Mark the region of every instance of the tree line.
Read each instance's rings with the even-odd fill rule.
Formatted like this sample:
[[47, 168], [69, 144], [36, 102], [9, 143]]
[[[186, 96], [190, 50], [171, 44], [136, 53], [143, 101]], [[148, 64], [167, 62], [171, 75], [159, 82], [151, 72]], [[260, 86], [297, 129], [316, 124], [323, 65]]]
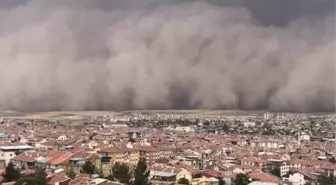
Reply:
[[[118, 180], [121, 183], [128, 185], [149, 185], [149, 178], [150, 172], [147, 168], [147, 165], [145, 160], [141, 158], [138, 163], [135, 169], [131, 170], [129, 166], [124, 163], [120, 163], [116, 162], [112, 169], [112, 173], [105, 178], [112, 181]], [[48, 180], [47, 175], [44, 168], [36, 167], [35, 173], [28, 175], [22, 176], [20, 170], [16, 168], [13, 163], [9, 163], [6, 167], [5, 171], [2, 175], [3, 179], [2, 183], [7, 182], [16, 182], [15, 185], [47, 185]], [[91, 161], [86, 161], [79, 172], [93, 175], [91, 174], [99, 174], [101, 178], [104, 178], [103, 175], [102, 171], [97, 169], [95, 165], [93, 165]], [[76, 174], [71, 167], [67, 174], [70, 179], [76, 179]]]
[[2, 183], [7, 182], [16, 182], [15, 185], [47, 185], [48, 179], [47, 180], [47, 175], [44, 168], [40, 167], [37, 167], [34, 173], [24, 176], [22, 176], [20, 170], [14, 167], [13, 163], [9, 163], [6, 167], [5, 171], [2, 175], [3, 179]]
[[[138, 162], [136, 168], [134, 169], [130, 169], [130, 168], [126, 163], [122, 163], [116, 162], [112, 168], [111, 170], [112, 172], [113, 173], [105, 177], [103, 175], [102, 169], [98, 170], [95, 165], [93, 165], [91, 161], [86, 161], [86, 163], [82, 166], [81, 171], [81, 173], [92, 174], [98, 174], [101, 176], [99, 177], [105, 178], [111, 181], [115, 181], [116, 180], [120, 182], [121, 183], [128, 185], [149, 185], [149, 178], [150, 172], [147, 168], [147, 165], [145, 159], [141, 158]], [[69, 172], [68, 173], [69, 178], [73, 179], [77, 176], [76, 175], [72, 168], [71, 168]]]

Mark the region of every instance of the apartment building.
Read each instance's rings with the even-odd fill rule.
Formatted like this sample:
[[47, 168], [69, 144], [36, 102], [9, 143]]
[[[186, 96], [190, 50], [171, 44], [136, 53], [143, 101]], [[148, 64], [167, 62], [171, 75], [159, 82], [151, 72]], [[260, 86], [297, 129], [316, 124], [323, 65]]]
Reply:
[[111, 157], [111, 163], [112, 165], [117, 162], [122, 163], [128, 163], [128, 164], [136, 166], [140, 158], [140, 151], [132, 148], [122, 147], [110, 147], [108, 148], [102, 149], [99, 151], [97, 152], [102, 156], [107, 156]]

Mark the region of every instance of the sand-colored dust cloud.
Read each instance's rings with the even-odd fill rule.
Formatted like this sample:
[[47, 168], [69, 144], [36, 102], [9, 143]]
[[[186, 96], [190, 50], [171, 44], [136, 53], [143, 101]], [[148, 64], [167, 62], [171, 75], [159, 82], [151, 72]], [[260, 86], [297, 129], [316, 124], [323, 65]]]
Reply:
[[[12, 109], [25, 111], [127, 109], [177, 109], [186, 108], [195, 109], [199, 108], [220, 109], [264, 109], [284, 111], [335, 111], [335, 15], [334, 10], [322, 16], [302, 16], [288, 21], [287, 25], [266, 25], [256, 18], [250, 8], [244, 5], [222, 5], [205, 1], [124, 0], [120, 1], [86, 0], [31, 0], [21, 4], [9, 5], [0, 9], [0, 108], [5, 109]], [[274, 16], [265, 14], [261, 16]]]

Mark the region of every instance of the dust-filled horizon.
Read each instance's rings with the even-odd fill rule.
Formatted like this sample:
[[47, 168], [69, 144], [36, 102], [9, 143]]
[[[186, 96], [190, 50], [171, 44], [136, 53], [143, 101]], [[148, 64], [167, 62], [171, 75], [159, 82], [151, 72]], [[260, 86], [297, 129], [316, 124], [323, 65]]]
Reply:
[[161, 109], [233, 109], [307, 112], [318, 111], [335, 111], [335, 0], [201, 0], [197, 1], [187, 0], [0, 0], [0, 109], [7, 109], [25, 111], [90, 110]]

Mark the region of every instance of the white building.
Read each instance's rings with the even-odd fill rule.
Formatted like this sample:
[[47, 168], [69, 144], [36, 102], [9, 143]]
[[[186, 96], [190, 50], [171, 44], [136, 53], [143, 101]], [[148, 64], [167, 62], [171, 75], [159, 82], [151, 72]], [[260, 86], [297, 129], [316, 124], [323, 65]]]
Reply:
[[302, 141], [310, 141], [310, 135], [303, 132], [299, 135], [299, 140]]
[[283, 176], [287, 174], [288, 174], [289, 170], [289, 164], [288, 166], [287, 162], [283, 162], [281, 166], [280, 167], [280, 175]]
[[248, 184], [249, 185], [278, 185], [276, 183], [264, 182], [259, 181], [255, 181]]
[[293, 174], [290, 174], [288, 180], [294, 185], [304, 185], [306, 182], [304, 178], [304, 175], [300, 173], [297, 172]]
[[8, 164], [12, 158], [13, 158], [19, 153], [25, 152], [26, 151], [30, 151], [34, 150], [34, 148], [30, 146], [22, 144], [23, 145], [14, 145], [16, 146], [10, 145], [4, 146], [0, 146], [0, 161], [4, 161], [6, 166]]
[[313, 181], [317, 179], [317, 177], [311, 174], [305, 173], [306, 172], [297, 171], [289, 174], [288, 178], [283, 178], [285, 179], [292, 183], [292, 185], [304, 185], [308, 182], [309, 182]]
[[272, 119], [273, 118], [273, 114], [268, 112], [264, 113], [264, 119], [267, 120]]
[[186, 132], [195, 132], [195, 128], [190, 126], [178, 126], [175, 128], [173, 128], [169, 127], [171, 128], [166, 128], [166, 130], [172, 130]]
[[243, 123], [244, 127], [253, 127], [257, 124], [254, 122], [245, 122]]

